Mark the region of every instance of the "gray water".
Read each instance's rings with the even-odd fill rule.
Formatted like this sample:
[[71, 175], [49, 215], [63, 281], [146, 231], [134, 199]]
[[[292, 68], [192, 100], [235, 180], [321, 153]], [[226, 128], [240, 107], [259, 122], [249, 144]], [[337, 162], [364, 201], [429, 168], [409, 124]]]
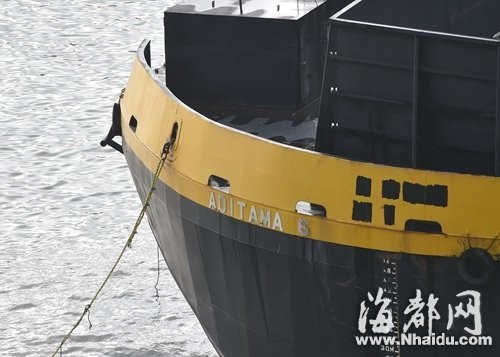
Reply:
[[[109, 128], [112, 105], [127, 81], [136, 49], [143, 38], [152, 38], [153, 63], [162, 64], [162, 13], [169, 1], [149, 0], [2, 0], [0, 7], [0, 226], [0, 356], [46, 356], [51, 354], [76, 320], [104, 278], [118, 254], [140, 210], [140, 204], [123, 156], [109, 148], [100, 148], [99, 142]], [[86, 317], [63, 349], [65, 356], [217, 356], [162, 261], [159, 287], [160, 299], [155, 298], [157, 255], [156, 245], [147, 223], [143, 222], [138, 235], [106, 288], [91, 310], [92, 330]]]

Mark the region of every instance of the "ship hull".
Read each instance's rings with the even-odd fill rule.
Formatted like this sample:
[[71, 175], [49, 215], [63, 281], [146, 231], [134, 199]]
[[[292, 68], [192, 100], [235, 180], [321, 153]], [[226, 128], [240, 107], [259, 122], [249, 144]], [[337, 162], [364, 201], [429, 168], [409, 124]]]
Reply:
[[[115, 108], [112, 135], [122, 135], [123, 150], [140, 197], [144, 202], [165, 143], [173, 140], [147, 211], [148, 221], [173, 277], [221, 357], [335, 357], [498, 356], [500, 351], [497, 342], [500, 338], [500, 238], [497, 213], [500, 209], [500, 187], [498, 178], [400, 168], [346, 160], [278, 143], [227, 126], [208, 118], [184, 104], [160, 81], [148, 64], [149, 45], [145, 41], [139, 50], [128, 84]], [[407, 332], [421, 338], [432, 334], [466, 340], [452, 346], [433, 342], [398, 346]], [[374, 341], [366, 346], [358, 344], [360, 336], [395, 337], [395, 341]], [[319, 209], [304, 211], [298, 202], [305, 202]], [[390, 326], [382, 333], [379, 317]], [[482, 344], [477, 346], [479, 337], [490, 337]]]
[[[367, 301], [368, 293], [376, 294], [380, 287], [392, 301], [394, 319], [400, 334], [407, 319], [404, 310], [419, 288], [425, 301], [430, 292], [439, 298], [440, 321], [434, 323], [434, 333], [460, 336], [467, 335], [463, 328], [471, 325], [471, 320], [456, 321], [450, 331], [446, 327], [447, 302], [457, 302], [457, 293], [473, 289], [482, 294], [481, 304], [483, 335], [492, 336], [493, 340], [500, 338], [500, 284], [498, 280], [481, 285], [467, 283], [459, 273], [460, 258], [454, 257], [440, 257], [379, 251], [319, 241], [280, 232], [233, 218], [183, 196], [163, 181], [159, 181], [147, 213], [149, 223], [170, 271], [218, 353], [225, 357], [278, 357], [406, 356], [497, 356], [500, 350], [497, 346], [456, 347], [430, 346], [357, 346], [355, 336], [362, 335], [357, 328], [361, 301]], [[140, 196], [143, 201], [151, 183], [152, 173], [124, 140], [124, 152]], [[426, 327], [412, 331], [424, 335], [428, 334]]]

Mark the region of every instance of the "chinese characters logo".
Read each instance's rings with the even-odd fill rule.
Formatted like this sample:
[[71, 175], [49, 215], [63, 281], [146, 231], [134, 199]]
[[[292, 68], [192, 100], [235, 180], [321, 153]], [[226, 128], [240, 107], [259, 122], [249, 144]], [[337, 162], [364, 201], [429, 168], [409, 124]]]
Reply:
[[[369, 292], [367, 298], [361, 302], [358, 323], [358, 329], [362, 334], [367, 333], [367, 328], [376, 334], [387, 334], [391, 332], [395, 326], [393, 319], [393, 314], [390, 306], [392, 302], [390, 298], [384, 297], [384, 291], [380, 287], [375, 297]], [[438, 311], [437, 306], [440, 299], [431, 293], [425, 300], [422, 296], [421, 290], [417, 288], [415, 297], [409, 299], [409, 302], [403, 312], [407, 320], [403, 325], [403, 333], [407, 333], [412, 327], [417, 328], [421, 328], [425, 327], [427, 322], [427, 331], [428, 335], [433, 335], [433, 330], [434, 322], [441, 320], [442, 316]], [[456, 295], [459, 301], [456, 305], [448, 304], [447, 325], [447, 330], [452, 329], [455, 319], [463, 319], [470, 320], [469, 326], [464, 327], [464, 330], [471, 335], [478, 336], [482, 334], [481, 306], [481, 296], [479, 292], [472, 290], [467, 290]], [[368, 319], [371, 308], [372, 312], [373, 319]]]

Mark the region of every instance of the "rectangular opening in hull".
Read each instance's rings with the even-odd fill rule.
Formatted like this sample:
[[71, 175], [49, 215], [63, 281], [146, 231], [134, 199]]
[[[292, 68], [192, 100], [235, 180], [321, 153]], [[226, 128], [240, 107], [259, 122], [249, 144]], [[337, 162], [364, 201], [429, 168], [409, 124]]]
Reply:
[[209, 179], [208, 180], [208, 186], [217, 189], [226, 193], [230, 193], [230, 185], [229, 181], [225, 179], [215, 175], [210, 175]]
[[326, 217], [326, 210], [324, 206], [314, 203], [304, 201], [300, 201], [296, 203], [295, 211], [298, 213], [306, 215], [322, 217]]

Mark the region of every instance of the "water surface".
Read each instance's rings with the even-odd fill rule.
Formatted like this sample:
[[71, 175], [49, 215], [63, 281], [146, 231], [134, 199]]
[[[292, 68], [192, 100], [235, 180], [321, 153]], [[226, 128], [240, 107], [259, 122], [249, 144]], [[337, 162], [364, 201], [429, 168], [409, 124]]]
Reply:
[[[109, 148], [102, 149], [98, 144], [109, 128], [112, 105], [126, 83], [136, 49], [144, 37], [153, 39], [153, 62], [162, 65], [162, 12], [170, 1], [64, 0], [2, 0], [0, 12], [0, 125], [2, 136], [0, 143], [0, 212], [2, 232], [0, 255], [0, 356], [39, 356], [50, 355], [73, 324], [104, 278], [118, 254], [140, 210], [140, 204], [123, 156]], [[155, 298], [157, 257], [156, 244], [145, 221], [134, 243], [91, 311], [92, 330], [86, 318], [64, 348], [64, 356], [217, 356], [165, 266], [161, 262], [160, 299]]]

